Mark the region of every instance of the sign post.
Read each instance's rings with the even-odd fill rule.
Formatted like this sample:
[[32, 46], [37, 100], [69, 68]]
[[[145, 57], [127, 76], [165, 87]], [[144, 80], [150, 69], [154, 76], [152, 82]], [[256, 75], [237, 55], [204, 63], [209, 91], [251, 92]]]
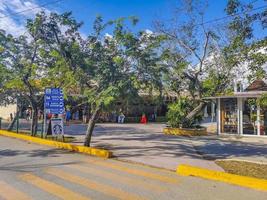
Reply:
[[55, 136], [62, 136], [63, 138], [64, 132], [63, 120], [60, 118], [53, 118], [51, 119], [52, 135]]
[[[44, 129], [43, 127], [45, 138], [47, 134], [46, 131], [46, 123], [47, 119], [46, 118], [48, 113], [53, 114], [63, 114], [64, 112], [64, 100], [63, 93], [62, 89], [58, 88], [47, 88], [46, 90], [45, 88], [44, 103]], [[61, 135], [63, 135], [63, 120], [62, 118], [58, 118], [57, 120], [61, 120], [62, 127], [62, 131]], [[53, 131], [53, 128], [52, 129]]]

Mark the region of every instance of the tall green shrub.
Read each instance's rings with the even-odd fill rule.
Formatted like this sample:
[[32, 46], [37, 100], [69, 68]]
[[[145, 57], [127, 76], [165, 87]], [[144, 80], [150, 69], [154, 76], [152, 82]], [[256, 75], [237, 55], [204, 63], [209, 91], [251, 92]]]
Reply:
[[197, 123], [201, 120], [201, 115], [198, 115], [194, 117], [194, 118], [190, 120], [186, 120], [186, 117], [190, 111], [194, 108], [195, 104], [191, 100], [186, 97], [180, 97], [177, 101], [169, 105], [168, 108], [167, 117], [169, 125], [174, 128], [191, 128], [195, 127]]

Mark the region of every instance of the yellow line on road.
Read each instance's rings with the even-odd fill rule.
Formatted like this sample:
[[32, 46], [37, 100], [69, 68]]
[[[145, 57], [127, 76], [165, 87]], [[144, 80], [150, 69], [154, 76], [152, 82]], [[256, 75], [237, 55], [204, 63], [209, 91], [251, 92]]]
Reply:
[[161, 175], [158, 174], [145, 171], [142, 170], [129, 168], [119, 164], [112, 163], [106, 160], [103, 161], [97, 160], [92, 161], [84, 160], [85, 162], [90, 164], [91, 165], [93, 164], [107, 168], [110, 168], [116, 170], [125, 172], [131, 174], [135, 175], [152, 179], [167, 183], [169, 183], [173, 184], [178, 183], [178, 182], [177, 178], [173, 178]]
[[83, 196], [70, 190], [65, 188], [66, 187], [61, 186], [49, 181], [43, 179], [39, 177], [32, 174], [27, 173], [20, 176], [21, 179], [47, 192], [60, 198], [60, 199], [69, 200], [90, 200], [90, 198]]
[[2, 181], [0, 181], [0, 197], [6, 200], [30, 200], [33, 199], [24, 193], [18, 190], [6, 183]]
[[77, 184], [81, 185], [88, 188], [96, 191], [101, 192], [107, 195], [112, 196], [119, 199], [126, 200], [138, 200], [145, 199], [137, 195], [126, 192], [120, 189], [117, 189], [107, 185], [95, 182], [96, 181], [89, 180], [85, 178], [84, 178], [61, 171], [63, 170], [54, 169], [50, 168], [52, 169], [47, 169], [46, 172], [50, 174], [58, 177], [67, 181]]
[[146, 182], [142, 181], [144, 180], [139, 180], [123, 176], [112, 173], [105, 170], [101, 170], [94, 168], [87, 167], [79, 165], [68, 165], [66, 166], [81, 172], [98, 176], [108, 179], [125, 184], [131, 185], [143, 189], [159, 193], [166, 191], [166, 188], [161, 187], [163, 186], [159, 186]]

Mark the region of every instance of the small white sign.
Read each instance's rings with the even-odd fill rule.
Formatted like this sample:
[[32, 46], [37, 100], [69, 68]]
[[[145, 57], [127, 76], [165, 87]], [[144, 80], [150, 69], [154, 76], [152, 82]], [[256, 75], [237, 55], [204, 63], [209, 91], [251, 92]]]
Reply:
[[52, 135], [55, 136], [63, 136], [64, 134], [64, 130], [63, 119], [61, 118], [52, 118], [51, 121]]

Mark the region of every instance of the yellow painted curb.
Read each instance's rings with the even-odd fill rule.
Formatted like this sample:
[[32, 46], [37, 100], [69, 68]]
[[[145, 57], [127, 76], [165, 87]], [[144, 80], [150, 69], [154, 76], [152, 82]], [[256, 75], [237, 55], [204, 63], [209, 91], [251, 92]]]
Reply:
[[187, 136], [198, 136], [207, 135], [207, 129], [203, 127], [204, 128], [195, 129], [179, 128], [163, 128], [163, 133], [166, 134], [174, 135]]
[[237, 185], [254, 189], [260, 190], [267, 191], [267, 180], [237, 175], [227, 173], [223, 172], [215, 171], [197, 167], [195, 167], [188, 165], [179, 165], [176, 172], [180, 175], [187, 176], [194, 176], [203, 178], [208, 179], [225, 182], [226, 183]]
[[56, 141], [48, 140], [40, 138], [29, 136], [23, 134], [19, 134], [8, 131], [2, 130], [0, 130], [0, 135], [9, 137], [16, 138], [39, 144], [56, 147], [57, 148], [65, 149], [77, 152], [93, 155], [99, 157], [105, 158], [109, 158], [112, 156], [112, 152], [111, 152], [107, 150], [100, 149], [89, 147], [82, 146], [69, 144], [69, 143], [58, 142]]

